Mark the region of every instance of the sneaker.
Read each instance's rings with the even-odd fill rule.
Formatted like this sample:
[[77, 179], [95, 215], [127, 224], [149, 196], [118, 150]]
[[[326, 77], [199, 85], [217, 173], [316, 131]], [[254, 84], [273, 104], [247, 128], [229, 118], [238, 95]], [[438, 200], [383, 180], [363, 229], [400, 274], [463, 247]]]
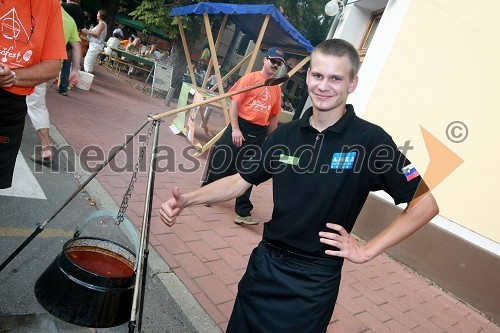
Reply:
[[236, 214], [234, 218], [234, 222], [237, 224], [256, 225], [260, 223], [260, 221], [250, 216], [244, 216], [244, 217], [237, 214]]

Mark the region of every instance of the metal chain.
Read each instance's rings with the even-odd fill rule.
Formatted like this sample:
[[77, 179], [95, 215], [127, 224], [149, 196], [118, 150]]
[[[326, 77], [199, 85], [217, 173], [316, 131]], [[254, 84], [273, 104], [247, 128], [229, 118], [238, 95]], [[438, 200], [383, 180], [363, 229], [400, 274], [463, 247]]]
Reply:
[[137, 174], [139, 170], [140, 164], [141, 161], [144, 157], [149, 140], [151, 138], [155, 124], [155, 122], [152, 122], [150, 127], [147, 132], [146, 139], [141, 147], [138, 160], [134, 168], [132, 176], [130, 182], [119, 209], [117, 217], [115, 224], [118, 225], [123, 221], [125, 217], [125, 213], [128, 207], [128, 202], [132, 195], [132, 191], [133, 191], [135, 183], [137, 180]]

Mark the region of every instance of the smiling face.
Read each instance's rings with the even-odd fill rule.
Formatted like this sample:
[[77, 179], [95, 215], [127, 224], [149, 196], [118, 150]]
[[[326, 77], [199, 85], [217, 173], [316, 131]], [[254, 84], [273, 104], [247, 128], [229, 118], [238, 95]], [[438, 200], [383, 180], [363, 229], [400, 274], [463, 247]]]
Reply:
[[358, 80], [357, 76], [351, 78], [352, 73], [350, 61], [347, 56], [340, 57], [332, 55], [326, 55], [320, 52], [317, 52], [312, 55], [310, 68], [308, 69], [306, 81], [310, 98], [314, 109], [321, 112], [335, 111], [344, 112], [346, 102], [348, 95], [354, 91], [357, 85]]

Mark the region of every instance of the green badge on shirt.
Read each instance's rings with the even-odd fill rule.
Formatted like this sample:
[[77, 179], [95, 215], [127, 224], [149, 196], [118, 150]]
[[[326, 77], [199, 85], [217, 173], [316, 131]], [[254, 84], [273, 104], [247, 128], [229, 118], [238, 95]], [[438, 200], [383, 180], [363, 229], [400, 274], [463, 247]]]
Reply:
[[289, 156], [282, 154], [281, 153], [279, 161], [286, 164], [294, 165], [298, 165], [299, 161], [299, 158], [293, 156]]

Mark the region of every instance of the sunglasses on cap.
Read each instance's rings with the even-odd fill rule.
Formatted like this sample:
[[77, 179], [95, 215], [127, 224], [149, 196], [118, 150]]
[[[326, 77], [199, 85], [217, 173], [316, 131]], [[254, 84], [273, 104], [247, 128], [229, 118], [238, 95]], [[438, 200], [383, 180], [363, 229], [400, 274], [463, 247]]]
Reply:
[[279, 66], [283, 65], [283, 62], [280, 60], [275, 59], [267, 57], [267, 58], [273, 65], [277, 65]]

